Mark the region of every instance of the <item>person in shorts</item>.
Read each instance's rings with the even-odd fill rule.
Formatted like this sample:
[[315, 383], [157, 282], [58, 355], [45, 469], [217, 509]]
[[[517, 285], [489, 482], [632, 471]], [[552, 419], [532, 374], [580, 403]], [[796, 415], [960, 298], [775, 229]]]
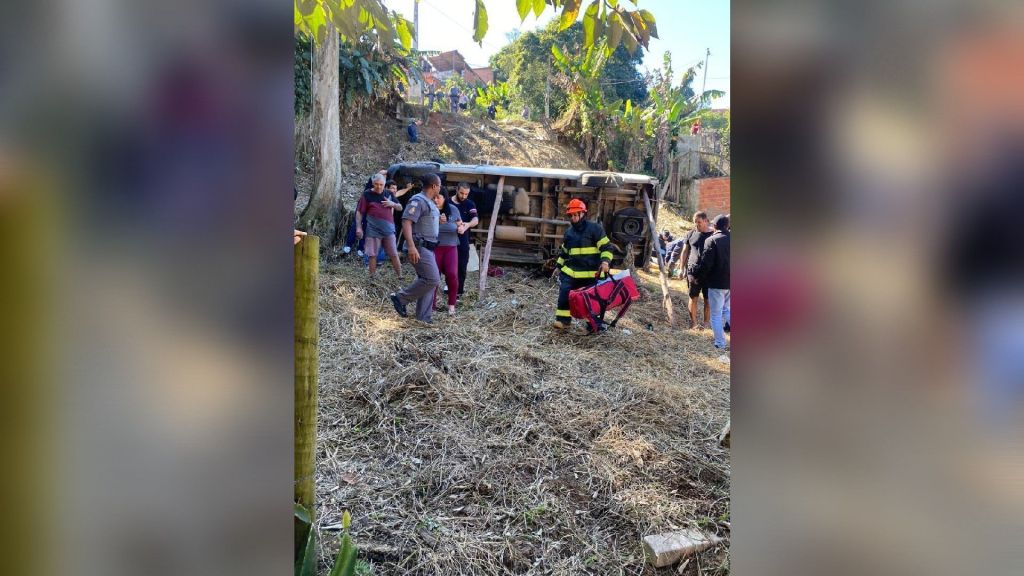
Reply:
[[[703, 251], [705, 242], [713, 233], [705, 211], [697, 211], [693, 217], [694, 227], [684, 239], [686, 243], [680, 260], [685, 263], [686, 278], [688, 283], [689, 309], [691, 328], [702, 330], [705, 323], [709, 322], [710, 314], [710, 306], [708, 296], [708, 287], [704, 285], [694, 276], [693, 271], [696, 266]], [[703, 323], [698, 323], [697, 318], [698, 297], [703, 296]]]
[[[382, 245], [397, 276], [401, 278], [401, 266], [396, 245], [394, 218], [393, 214], [396, 209], [401, 210], [402, 206], [392, 194], [385, 190], [386, 177], [378, 172], [371, 177], [372, 188], [362, 194], [356, 208], [356, 236], [365, 240], [364, 248], [369, 264], [369, 274], [371, 278], [375, 275], [377, 266], [377, 257]], [[363, 228], [362, 219], [365, 214], [367, 229]]]

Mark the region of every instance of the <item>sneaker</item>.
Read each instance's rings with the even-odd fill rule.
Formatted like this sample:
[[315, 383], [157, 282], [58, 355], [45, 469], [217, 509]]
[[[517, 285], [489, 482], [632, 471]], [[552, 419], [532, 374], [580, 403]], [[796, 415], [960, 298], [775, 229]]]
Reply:
[[448, 308], [448, 312], [449, 316], [454, 316], [456, 312], [455, 307], [453, 306], [449, 306]]
[[389, 296], [397, 313], [404, 318], [408, 316], [406, 309], [406, 306], [402, 304], [400, 300], [395, 293], [389, 294]]
[[567, 329], [568, 329], [569, 325], [560, 321], [556, 320], [551, 325], [552, 328], [563, 331]]
[[342, 250], [344, 254], [348, 254], [351, 253], [351, 247], [349, 246], [345, 246]]
[[357, 256], [362, 257], [366, 256], [363, 250], [358, 250], [357, 252]]

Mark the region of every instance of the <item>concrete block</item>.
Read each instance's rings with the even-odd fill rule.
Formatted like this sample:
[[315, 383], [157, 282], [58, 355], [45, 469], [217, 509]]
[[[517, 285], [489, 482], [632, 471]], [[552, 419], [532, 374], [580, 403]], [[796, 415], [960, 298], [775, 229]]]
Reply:
[[723, 542], [722, 538], [711, 535], [707, 535], [695, 529], [687, 529], [682, 531], [645, 536], [643, 540], [643, 546], [648, 560], [654, 567], [659, 568], [671, 565], [679, 561], [683, 558]]

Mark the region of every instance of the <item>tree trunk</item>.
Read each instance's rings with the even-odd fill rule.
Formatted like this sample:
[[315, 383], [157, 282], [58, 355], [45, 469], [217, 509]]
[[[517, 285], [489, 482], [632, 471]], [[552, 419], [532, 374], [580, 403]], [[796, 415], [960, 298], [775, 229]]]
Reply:
[[323, 249], [335, 246], [343, 235], [340, 223], [345, 210], [340, 196], [341, 170], [339, 89], [339, 37], [334, 25], [328, 22], [324, 41], [314, 46], [314, 64], [312, 74], [313, 101], [312, 119], [316, 132], [314, 171], [314, 186], [309, 203], [300, 218], [299, 227], [312, 235], [319, 236], [323, 242]]

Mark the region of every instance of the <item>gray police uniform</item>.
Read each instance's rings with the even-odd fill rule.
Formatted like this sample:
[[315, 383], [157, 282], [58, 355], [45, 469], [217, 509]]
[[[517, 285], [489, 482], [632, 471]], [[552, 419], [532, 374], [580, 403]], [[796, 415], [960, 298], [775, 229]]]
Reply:
[[421, 240], [434, 243], [438, 241], [440, 212], [434, 203], [421, 192], [411, 198], [404, 210], [402, 218], [412, 222], [412, 231], [420, 257], [419, 263], [413, 265], [417, 275], [413, 283], [396, 294], [403, 306], [416, 301], [416, 319], [423, 321], [430, 321], [432, 315], [435, 289], [440, 283], [440, 276], [433, 250], [421, 244]]

